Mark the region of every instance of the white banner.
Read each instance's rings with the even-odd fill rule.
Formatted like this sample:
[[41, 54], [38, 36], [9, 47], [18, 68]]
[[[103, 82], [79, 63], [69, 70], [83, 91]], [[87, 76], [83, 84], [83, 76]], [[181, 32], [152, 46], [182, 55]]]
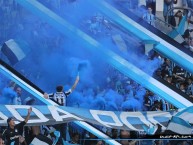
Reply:
[[[128, 130], [143, 131], [145, 127], [149, 127], [154, 126], [158, 124], [162, 126], [162, 130], [166, 130], [168, 123], [172, 117], [176, 115], [181, 118], [189, 118], [185, 115], [193, 115], [193, 107], [189, 107], [185, 109], [183, 109], [172, 111], [165, 112], [161, 111], [134, 112], [120, 112], [112, 111], [92, 110], [84, 109], [59, 106], [32, 106], [32, 112], [29, 120], [27, 125], [44, 125], [57, 124], [66, 122], [77, 121], [84, 121], [89, 123], [103, 126], [111, 128], [123, 129]], [[14, 117], [16, 122], [16, 123], [24, 120], [24, 119], [27, 114], [28, 108], [31, 106], [17, 105], [2, 105], [0, 108], [0, 125], [3, 126], [7, 125], [7, 117]], [[190, 123], [193, 123], [193, 120], [184, 120]]]

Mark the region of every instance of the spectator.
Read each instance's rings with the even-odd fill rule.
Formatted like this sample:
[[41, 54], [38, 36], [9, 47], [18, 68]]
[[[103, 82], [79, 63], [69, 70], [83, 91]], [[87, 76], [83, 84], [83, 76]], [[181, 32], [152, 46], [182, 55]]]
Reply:
[[167, 76], [166, 79], [166, 80], [169, 84], [173, 85], [172, 78], [171, 76]]
[[99, 21], [97, 21], [96, 17], [93, 17], [91, 21], [91, 23], [89, 27], [89, 31], [90, 29], [91, 33], [96, 34], [100, 31], [99, 30], [100, 25]]
[[[168, 12], [170, 9], [174, 7], [174, 4], [177, 4], [177, 0], [164, 0], [163, 15], [165, 19], [165, 21], [168, 21], [167, 22], [167, 23], [172, 25], [172, 26], [176, 27], [176, 23], [173, 10], [169, 13]], [[166, 20], [167, 18], [167, 13], [168, 15], [168, 20], [167, 20]]]
[[136, 143], [136, 141], [134, 140], [132, 141], [131, 139], [130, 141], [131, 135], [130, 131], [126, 130], [121, 130], [120, 133], [120, 143], [123, 145], [135, 145]]
[[174, 16], [178, 18], [179, 18], [177, 26], [178, 24], [178, 27], [182, 19], [183, 15], [182, 11], [178, 10], [175, 14]]
[[[49, 95], [46, 93], [44, 93], [44, 96], [47, 100], [48, 98], [50, 99], [57, 103], [58, 105], [62, 106], [66, 106], [66, 97], [68, 97], [76, 87], [79, 81], [79, 74], [76, 78], [76, 80], [71, 88], [72, 89], [68, 89], [70, 90], [64, 92], [63, 87], [64, 86], [57, 86], [56, 89], [57, 92], [55, 93], [53, 93]], [[68, 126], [64, 123], [65, 124], [59, 124], [54, 127], [58, 130], [60, 130], [61, 135], [59, 139], [59, 143], [62, 143], [63, 142], [62, 138], [66, 139], [66, 126]]]
[[149, 5], [147, 13], [143, 15], [143, 19], [145, 20], [151, 25], [155, 27], [155, 17], [152, 13], [152, 9]]
[[187, 85], [186, 93], [189, 95], [193, 95], [193, 82], [191, 78], [188, 78]]
[[47, 95], [49, 94], [45, 93], [44, 92], [44, 96], [47, 100], [48, 98], [50, 99], [57, 103], [57, 104], [62, 106], [66, 106], [66, 97], [68, 97], [76, 87], [79, 81], [79, 76], [77, 76], [76, 80], [72, 87], [67, 91], [64, 92], [63, 87], [64, 86], [58, 86], [57, 85], [56, 90], [58, 92]]
[[193, 0], [182, 0], [182, 2], [183, 6], [191, 8], [193, 7]]
[[88, 137], [84, 144], [85, 145], [96, 145], [97, 143], [97, 137], [91, 133], [89, 131], [89, 139]]
[[96, 145], [104, 145], [103, 141], [99, 140], [101, 141], [98, 141]]
[[186, 92], [185, 88], [185, 84], [183, 83], [181, 83], [179, 88], [180, 88], [181, 91], [185, 93]]
[[22, 105], [21, 95], [22, 93], [22, 89], [19, 87], [17, 87], [16, 90], [15, 89], [17, 96], [16, 94], [15, 101], [15, 105]]
[[151, 110], [152, 111], [161, 111], [162, 110], [161, 107], [162, 106], [161, 102], [156, 101], [153, 106]]
[[175, 84], [180, 83], [184, 81], [185, 81], [185, 70], [184, 69], [179, 67], [179, 66], [176, 65], [173, 70], [173, 82], [174, 80]]
[[[185, 7], [193, 8], [193, 0], [182, 0], [182, 5]], [[193, 21], [191, 21], [191, 17], [193, 12], [191, 11], [186, 11], [186, 13], [188, 20], [189, 23], [193, 24]]]
[[144, 111], [150, 111], [150, 109], [152, 105], [152, 101], [149, 96], [149, 91], [146, 91], [146, 93], [144, 97]]
[[27, 144], [30, 144], [34, 138], [35, 137], [33, 133], [32, 127], [28, 126], [24, 126], [24, 133], [25, 139]]
[[125, 91], [122, 84], [122, 81], [120, 80], [121, 78], [117, 80], [115, 86], [116, 84], [116, 90], [119, 94], [124, 95], [125, 93]]
[[111, 131], [111, 129], [109, 127], [106, 131], [106, 135], [110, 136], [108, 137], [112, 136]]
[[11, 117], [7, 119], [8, 128], [3, 132], [3, 135], [6, 141], [6, 145], [12, 145], [10, 144], [14, 143], [14, 145], [20, 145], [20, 143], [25, 144], [25, 140], [22, 136], [23, 132], [23, 128], [24, 126], [28, 121], [30, 117], [31, 111], [32, 113], [32, 109], [31, 106], [28, 110], [28, 113], [24, 121], [20, 122], [19, 124], [15, 125], [14, 119]]
[[184, 37], [184, 43], [183, 41], [181, 45], [186, 48], [189, 49], [190, 49], [189, 42], [189, 37], [185, 36], [187, 35], [182, 35], [183, 39]]
[[118, 137], [118, 130], [116, 129], [112, 129], [111, 133], [112, 135], [111, 139], [112, 138], [113, 139], [117, 139]]
[[152, 102], [151, 106], [152, 105], [156, 102], [158, 101], [159, 97], [160, 96], [158, 96], [152, 92], [151, 93], [150, 91], [149, 96]]
[[70, 140], [69, 143], [73, 144], [77, 144], [75, 145], [79, 144], [79, 141], [80, 137], [78, 133], [73, 133], [72, 136], [71, 142]]
[[156, 0], [146, 0], [146, 6], [147, 8], [151, 7], [152, 9], [152, 14], [155, 15], [156, 13]]
[[193, 32], [193, 29], [186, 29], [183, 35], [182, 36], [185, 40], [185, 38], [190, 39], [191, 38], [191, 34], [189, 33]]
[[[26, 129], [25, 135], [27, 139], [26, 138], [27, 143], [28, 141], [31, 142], [35, 136], [39, 135], [40, 133], [40, 126], [30, 126], [32, 127], [28, 127], [24, 128]], [[28, 97], [24, 100], [24, 105], [35, 105], [36, 100], [34, 98]]]
[[170, 60], [166, 58], [165, 57], [164, 62], [161, 68], [161, 74], [162, 78], [170, 76], [172, 76], [172, 65]]
[[16, 84], [14, 83], [16, 82], [11, 81], [8, 86], [9, 87], [4, 88], [2, 92], [2, 95], [3, 97], [1, 101], [5, 104], [13, 105], [17, 104], [15, 102], [17, 94], [16, 93], [14, 90]]
[[2, 137], [2, 135], [0, 135], [0, 145], [5, 145], [5, 143]]

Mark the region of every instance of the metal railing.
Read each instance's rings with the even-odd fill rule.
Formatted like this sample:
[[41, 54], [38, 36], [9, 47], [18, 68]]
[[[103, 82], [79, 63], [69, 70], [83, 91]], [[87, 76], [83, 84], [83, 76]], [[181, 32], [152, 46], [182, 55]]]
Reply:
[[193, 9], [188, 7], [174, 7], [170, 9], [169, 9], [166, 15], [166, 22], [168, 22], [168, 17], [169, 13], [175, 9], [189, 10], [192, 11], [193, 14]]
[[172, 25], [168, 23], [168, 22], [161, 19], [157, 17], [155, 17], [155, 25], [156, 23], [155, 28], [156, 28], [162, 32], [167, 35], [167, 34], [173, 30], [176, 30], [176, 28]]

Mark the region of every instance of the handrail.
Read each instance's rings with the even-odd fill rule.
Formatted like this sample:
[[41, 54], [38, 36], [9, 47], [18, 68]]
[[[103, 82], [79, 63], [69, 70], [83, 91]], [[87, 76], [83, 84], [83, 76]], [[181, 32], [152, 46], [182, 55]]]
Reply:
[[189, 10], [193, 12], [193, 9], [188, 7], [174, 7], [170, 9], [169, 9], [166, 15], [166, 22], [168, 22], [168, 15], [172, 10], [177, 9]]
[[167, 22], [168, 21], [165, 21], [155, 16], [155, 19], [160, 21], [164, 23], [165, 23], [165, 25], [172, 27], [174, 30], [175, 28], [175, 27]]

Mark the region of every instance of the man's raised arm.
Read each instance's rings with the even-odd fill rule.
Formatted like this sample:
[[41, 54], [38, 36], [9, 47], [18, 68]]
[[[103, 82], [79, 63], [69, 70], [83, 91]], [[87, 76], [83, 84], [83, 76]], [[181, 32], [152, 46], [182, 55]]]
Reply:
[[76, 79], [72, 87], [71, 86], [71, 91], [73, 91], [76, 87], [80, 79], [79, 75], [77, 75]]
[[32, 111], [32, 107], [31, 106], [28, 110], [28, 113], [24, 121], [26, 122], [24, 123], [27, 123], [30, 117], [30, 115]]

